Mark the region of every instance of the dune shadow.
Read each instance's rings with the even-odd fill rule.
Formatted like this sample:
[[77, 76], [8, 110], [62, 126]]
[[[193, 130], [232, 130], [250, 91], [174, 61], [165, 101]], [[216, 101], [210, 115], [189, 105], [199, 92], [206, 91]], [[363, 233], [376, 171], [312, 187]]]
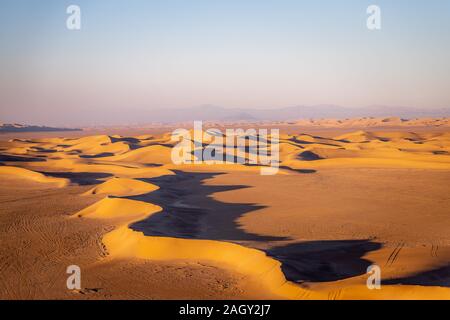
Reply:
[[145, 164], [141, 164], [145, 167], [154, 167], [152, 168], [162, 167], [163, 165], [164, 164], [156, 163], [143, 163]]
[[287, 170], [298, 173], [303, 174], [310, 174], [315, 173], [318, 171], [314, 169], [298, 169], [292, 168], [288, 166], [281, 166], [278, 168], [282, 169]]
[[31, 147], [32, 151], [43, 153], [56, 153], [57, 151], [58, 150], [48, 149], [36, 146], [32, 146], [34, 147]]
[[122, 142], [128, 145], [130, 151], [138, 149], [143, 147], [140, 144], [140, 140], [136, 138], [132, 137], [115, 137], [109, 136], [110, 139], [113, 144], [115, 143]]
[[297, 156], [299, 160], [308, 161], [313, 161], [325, 159], [323, 158], [317, 154], [311, 151], [304, 151]]
[[382, 284], [391, 285], [401, 284], [402, 285], [412, 285], [431, 286], [435, 286], [450, 287], [450, 264], [439, 268], [418, 273], [414, 275], [406, 277], [391, 279], [383, 281], [382, 280]]
[[307, 141], [298, 139], [297, 137], [293, 137], [289, 139], [287, 139], [287, 140], [292, 142], [296, 144], [300, 144], [307, 145], [315, 143], [313, 142]]
[[267, 255], [272, 257], [281, 262], [281, 267], [286, 279], [295, 282], [318, 282], [335, 281], [364, 274], [372, 262], [362, 258], [366, 253], [380, 249], [382, 245], [378, 243], [367, 240], [331, 240], [329, 241], [310, 241], [290, 244], [273, 248], [266, 251]]
[[219, 185], [205, 184], [207, 180], [224, 173], [200, 173], [175, 171], [175, 175], [165, 176], [154, 178], [144, 178], [140, 180], [158, 185], [161, 189], [142, 195], [126, 197], [125, 198], [154, 204], [162, 207], [162, 211], [158, 212], [143, 220], [131, 224], [130, 228], [135, 231], [143, 232], [147, 236], [211, 240], [233, 242], [252, 247], [258, 247], [262, 244], [270, 249], [264, 250], [267, 255], [281, 262], [281, 268], [287, 280], [295, 282], [317, 282], [334, 281], [365, 274], [371, 262], [363, 258], [366, 253], [380, 249], [382, 244], [366, 240], [318, 241], [311, 241], [292, 243], [290, 238], [278, 236], [269, 236], [250, 233], [244, 230], [238, 222], [239, 218], [248, 213], [256, 211], [266, 207], [252, 203], [226, 203], [213, 198], [214, 193], [243, 189], [250, 187], [245, 185]]
[[140, 140], [136, 138], [132, 137], [115, 137], [109, 136], [111, 143], [123, 142], [131, 144], [139, 144], [140, 142]]
[[20, 156], [16, 156], [10, 155], [0, 154], [0, 161], [3, 162], [45, 162], [46, 160], [42, 158], [38, 157]]
[[59, 178], [69, 179], [71, 183], [82, 185], [92, 185], [101, 183], [105, 182], [102, 179], [108, 178], [113, 176], [112, 174], [104, 173], [82, 172], [39, 172], [47, 176]]
[[[322, 142], [314, 142], [298, 139], [297, 137], [293, 137], [289, 139], [286, 140], [292, 142], [297, 145], [299, 144], [304, 145], [318, 144], [319, 145], [330, 146], [339, 147], [339, 145], [330, 143]], [[314, 136], [313, 136], [306, 134], [306, 135], [311, 137], [315, 139], [323, 139], [322, 137]], [[338, 140], [330, 139], [328, 140], [333, 140], [339, 142], [347, 142], [343, 140]]]
[[114, 156], [114, 153], [108, 152], [105, 152], [94, 155], [79, 155], [80, 158], [91, 159], [107, 157]]
[[130, 228], [136, 231], [140, 231], [149, 236], [160, 236], [191, 239], [204, 239], [224, 241], [275, 241], [288, 240], [284, 237], [265, 236], [248, 233], [242, 229], [237, 220], [245, 214], [264, 208], [264, 206], [248, 203], [227, 203], [216, 200], [211, 196], [215, 193], [236, 190], [250, 187], [243, 185], [206, 185], [204, 181], [223, 173], [192, 173], [175, 171], [175, 175], [141, 180], [158, 185], [160, 189], [144, 195], [134, 196], [126, 198], [156, 204], [164, 209], [160, 212], [156, 213], [146, 219], [132, 224]]

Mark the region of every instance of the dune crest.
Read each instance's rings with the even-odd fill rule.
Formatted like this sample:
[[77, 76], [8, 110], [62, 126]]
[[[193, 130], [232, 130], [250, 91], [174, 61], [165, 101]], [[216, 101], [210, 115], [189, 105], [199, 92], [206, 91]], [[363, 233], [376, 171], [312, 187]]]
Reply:
[[[159, 261], [177, 260], [206, 263], [244, 276], [278, 298], [293, 299], [450, 299], [450, 289], [433, 286], [399, 285], [383, 285], [383, 289], [369, 291], [362, 283], [360, 273], [344, 284], [338, 281], [308, 287], [302, 284], [287, 280], [282, 260], [268, 255], [263, 251], [226, 238], [206, 238], [202, 239], [146, 235], [142, 232], [131, 229], [130, 225], [159, 213], [160, 224], [165, 224], [167, 216], [172, 215], [168, 220], [174, 225], [186, 223], [199, 227], [191, 221], [182, 221], [185, 216], [176, 216], [170, 210], [195, 211], [194, 218], [201, 216], [203, 208], [181, 203], [178, 198], [185, 193], [196, 200], [198, 189], [178, 189], [173, 185], [178, 183], [177, 171], [215, 172], [233, 173], [237, 175], [259, 175], [259, 167], [245, 164], [211, 164], [207, 163], [176, 165], [171, 162], [171, 150], [175, 143], [170, 140], [170, 134], [132, 137], [113, 135], [101, 135], [72, 139], [57, 138], [45, 139], [13, 140], [4, 144], [0, 154], [1, 158], [0, 175], [22, 178], [43, 183], [54, 183], [57, 187], [90, 185], [82, 191], [87, 200], [90, 195], [105, 195], [105, 198], [83, 209], [70, 218], [101, 219], [112, 223], [116, 229], [105, 234], [102, 239], [112, 259], [138, 258]], [[450, 134], [445, 132], [434, 132], [424, 133], [360, 130], [331, 137], [325, 137], [304, 133], [280, 135], [280, 182], [290, 178], [306, 179], [306, 175], [329, 179], [328, 169], [354, 168], [425, 169], [429, 171], [450, 169]], [[164, 180], [168, 176], [175, 176], [171, 185], [158, 186], [158, 179]], [[162, 196], [170, 204], [164, 213], [161, 203], [151, 200]], [[247, 212], [232, 200], [230, 206], [233, 210]], [[272, 235], [284, 233], [284, 227], [268, 233]], [[234, 148], [224, 148], [223, 154], [234, 154]], [[241, 156], [247, 161], [250, 157], [250, 150], [246, 150]], [[207, 223], [202, 220], [200, 228], [210, 227]], [[204, 148], [203, 144], [192, 142], [199, 149]], [[230, 223], [241, 224], [241, 218]], [[257, 187], [271, 183], [266, 180]], [[227, 191], [227, 186], [217, 189]]]
[[22, 168], [18, 167], [6, 166], [0, 166], [0, 175], [9, 176], [17, 178], [21, 178], [31, 180], [36, 182], [54, 184], [58, 187], [62, 188], [70, 184], [68, 179], [61, 178], [49, 177], [41, 173]]
[[100, 218], [130, 218], [145, 217], [149, 214], [160, 211], [162, 209], [155, 205], [144, 202], [133, 200], [118, 198], [113, 198], [107, 197], [89, 207], [84, 209], [75, 215], [79, 217]]
[[397, 117], [361, 117], [359, 118], [333, 119], [306, 119], [295, 122], [295, 124], [308, 127], [343, 128], [352, 128], [363, 127], [367, 128], [380, 127], [450, 127], [450, 118], [426, 118], [404, 119]]
[[153, 260], [172, 260], [209, 262], [213, 264], [250, 277], [255, 283], [283, 299], [425, 299], [450, 299], [450, 288], [444, 288], [413, 286], [383, 285], [383, 290], [374, 290], [368, 291], [366, 286], [360, 285], [352, 285], [341, 288], [324, 288], [312, 290], [287, 280], [281, 269], [281, 263], [259, 250], [228, 242], [211, 240], [184, 239], [164, 237], [146, 236], [141, 232], [130, 229], [129, 225], [144, 219], [162, 210], [159, 206], [135, 200], [116, 198], [106, 198], [76, 214], [80, 217], [107, 219], [116, 218], [123, 218], [114, 230], [104, 235], [102, 241], [113, 258], [137, 258]]
[[151, 192], [158, 189], [158, 187], [152, 184], [138, 180], [134, 179], [124, 178], [119, 178], [115, 177], [115, 178], [110, 179], [103, 183], [97, 186], [85, 193], [85, 195], [104, 194], [110, 196], [130, 196], [139, 195]]
[[119, 198], [106, 198], [79, 212], [74, 216], [81, 217], [103, 219], [121, 218], [124, 220], [114, 230], [106, 234], [102, 240], [112, 257], [124, 258], [130, 257], [154, 260], [186, 260], [210, 262], [233, 271], [250, 276], [256, 282], [281, 298], [290, 299], [297, 297], [317, 299], [326, 297], [323, 293], [310, 292], [300, 286], [286, 280], [282, 271], [280, 262], [267, 256], [264, 252], [239, 245], [226, 242], [209, 240], [182, 239], [162, 237], [150, 237], [129, 228], [129, 225], [162, 210], [161, 207], [148, 203], [139, 201]]

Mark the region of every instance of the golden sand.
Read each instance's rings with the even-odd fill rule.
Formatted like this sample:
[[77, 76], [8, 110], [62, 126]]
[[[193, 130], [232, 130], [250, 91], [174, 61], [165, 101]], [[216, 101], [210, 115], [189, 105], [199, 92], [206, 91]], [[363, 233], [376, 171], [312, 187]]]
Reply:
[[[68, 139], [61, 138], [14, 140], [2, 144], [1, 154], [6, 159], [0, 167], [0, 176], [4, 179], [37, 182], [60, 188], [69, 188], [80, 184], [90, 177], [89, 188], [79, 193], [80, 198], [93, 198], [96, 202], [66, 218], [68, 224], [92, 221], [104, 221], [115, 227], [100, 238], [109, 255], [104, 262], [146, 260], [159, 263], [177, 261], [210, 265], [244, 277], [255, 297], [268, 297], [286, 299], [450, 299], [450, 291], [447, 278], [433, 285], [389, 283], [383, 285], [381, 290], [368, 290], [365, 284], [366, 274], [359, 272], [337, 279], [318, 281], [307, 279], [298, 283], [288, 280], [282, 262], [269, 251], [279, 243], [270, 244], [271, 240], [255, 242], [258, 237], [276, 237], [288, 247], [294, 242], [302, 243], [315, 236], [289, 229], [297, 223], [302, 224], [297, 211], [308, 210], [307, 224], [328, 226], [343, 220], [328, 218], [323, 208], [334, 213], [348, 212], [363, 205], [343, 210], [350, 202], [324, 204], [330, 192], [327, 181], [332, 181], [344, 185], [342, 180], [373, 176], [375, 181], [365, 181], [366, 185], [378, 185], [386, 173], [394, 175], [410, 172], [418, 177], [420, 185], [437, 183], [427, 177], [435, 173], [442, 177], [441, 187], [448, 190], [450, 167], [450, 132], [425, 132], [355, 131], [330, 138], [306, 134], [285, 134], [280, 137], [280, 172], [276, 177], [260, 178], [258, 167], [235, 164], [212, 165], [204, 164], [175, 166], [170, 159], [171, 147], [175, 144], [168, 135], [126, 137], [102, 135]], [[162, 227], [160, 236], [147, 234], [135, 229], [133, 225], [157, 215], [159, 225], [170, 219], [163, 206], [172, 206], [177, 210], [196, 210], [194, 205], [179, 202], [177, 192], [191, 194], [192, 199], [199, 195], [194, 188], [211, 188], [198, 205], [202, 210], [215, 201], [223, 206], [241, 203], [240, 199], [263, 194], [277, 188], [270, 199], [260, 199], [261, 209], [251, 210], [251, 204], [241, 206], [250, 208], [241, 215], [227, 236], [219, 237], [213, 231], [191, 232], [190, 236], [170, 236], [173, 232]], [[447, 267], [450, 256], [450, 237], [419, 218], [425, 225], [416, 227], [427, 230], [415, 243], [413, 236], [404, 234], [405, 242], [411, 243], [402, 250], [402, 263], [405, 277]], [[352, 228], [352, 240], [369, 239], [372, 231], [377, 241], [386, 243], [378, 248], [365, 252], [358, 258], [376, 263], [392, 256], [391, 244], [395, 241], [383, 233], [389, 226], [375, 220], [367, 232], [363, 225]], [[428, 203], [436, 205], [427, 212], [435, 214], [424, 220], [440, 219], [441, 228], [447, 229], [449, 200], [434, 188], [432, 193], [417, 196], [431, 199]], [[178, 182], [157, 184], [160, 179], [180, 177], [178, 172], [211, 173], [209, 181], [177, 189]], [[307, 205], [301, 201], [296, 205], [282, 198], [296, 200], [295, 185], [304, 183], [312, 178], [310, 186], [304, 186], [312, 205]], [[439, 256], [424, 258], [419, 239], [428, 239], [440, 247]], [[251, 193], [244, 189], [236, 191], [215, 190], [214, 182], [218, 183], [222, 180], [233, 185], [253, 184]], [[360, 190], [354, 192], [354, 203], [371, 202], [384, 186], [361, 200], [356, 196]], [[416, 199], [418, 205], [410, 207], [411, 219], [427, 214]], [[408, 189], [400, 183], [399, 202]], [[388, 204], [395, 214], [395, 197]], [[329, 231], [339, 237], [340, 232], [335, 226]], [[386, 266], [388, 275], [397, 273]], [[217, 172], [224, 173], [223, 178], [213, 176]], [[337, 193], [347, 197], [344, 191], [337, 189]], [[325, 240], [318, 233], [316, 240]], [[370, 214], [370, 208], [360, 214]], [[237, 235], [247, 233], [240, 240]], [[352, 189], [352, 183], [343, 188]], [[176, 189], [171, 198], [172, 186]]]

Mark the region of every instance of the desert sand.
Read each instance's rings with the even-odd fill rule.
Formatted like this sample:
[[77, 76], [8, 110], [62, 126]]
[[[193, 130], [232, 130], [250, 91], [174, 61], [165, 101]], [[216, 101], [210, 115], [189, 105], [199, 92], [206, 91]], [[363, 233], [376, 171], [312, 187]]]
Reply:
[[[133, 135], [119, 135], [114, 131], [97, 134], [76, 132], [77, 136], [59, 137], [55, 133], [3, 136], [0, 142], [0, 240], [0, 298], [5, 299], [283, 299], [450, 299], [450, 131], [447, 120], [354, 119], [288, 124], [283, 124], [280, 140], [280, 172], [273, 176], [261, 176], [259, 167], [236, 164], [211, 165], [207, 164], [174, 165], [169, 157], [174, 143], [170, 138], [170, 132], [135, 130]], [[73, 264], [80, 266], [82, 273], [82, 290], [66, 289], [66, 267]], [[370, 291], [366, 285], [368, 265], [379, 265], [382, 272], [382, 289]]]

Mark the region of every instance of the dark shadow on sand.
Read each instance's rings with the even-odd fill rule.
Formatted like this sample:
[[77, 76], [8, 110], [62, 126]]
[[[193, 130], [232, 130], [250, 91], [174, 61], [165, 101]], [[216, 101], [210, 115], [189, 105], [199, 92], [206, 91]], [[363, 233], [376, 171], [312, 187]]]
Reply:
[[60, 178], [64, 178], [69, 179], [72, 183], [80, 185], [92, 185], [101, 183], [105, 182], [102, 180], [113, 176], [112, 174], [104, 173], [81, 172], [39, 172], [47, 176]]
[[164, 209], [160, 212], [152, 215], [146, 219], [133, 223], [129, 228], [142, 232], [147, 236], [158, 236], [179, 238], [212, 240], [234, 242], [248, 246], [254, 246], [258, 243], [270, 244], [271, 249], [265, 250], [266, 254], [281, 262], [283, 272], [288, 280], [296, 282], [315, 282], [334, 281], [365, 274], [371, 262], [362, 258], [367, 252], [381, 249], [381, 244], [367, 240], [317, 241], [311, 241], [282, 245], [283, 241], [292, 240], [286, 237], [268, 236], [248, 233], [241, 228], [237, 220], [245, 214], [264, 208], [264, 206], [248, 203], [227, 203], [216, 200], [212, 197], [213, 193], [235, 190], [250, 187], [243, 185], [206, 185], [205, 180], [212, 178], [223, 173], [191, 173], [179, 171], [175, 171], [175, 175], [141, 180], [158, 185], [160, 189], [144, 195], [129, 197], [125, 198], [156, 204]]
[[436, 269], [422, 272], [411, 276], [400, 278], [393, 279], [382, 281], [382, 284], [391, 285], [401, 284], [404, 285], [412, 285], [431, 286], [435, 286], [450, 287], [450, 264]]
[[325, 159], [315, 153], [311, 151], [304, 151], [298, 155], [298, 159], [304, 161], [313, 161]]
[[239, 225], [237, 221], [240, 217], [247, 213], [264, 208], [264, 206], [248, 203], [227, 203], [218, 201], [212, 198], [213, 193], [235, 190], [249, 187], [241, 185], [223, 186], [205, 185], [204, 181], [223, 173], [190, 173], [175, 171], [176, 175], [141, 180], [158, 185], [160, 189], [144, 195], [128, 197], [126, 198], [152, 203], [162, 207], [163, 211], [155, 214], [144, 220], [134, 223], [130, 226], [133, 230], [142, 232], [148, 236], [160, 236], [193, 239], [206, 239], [224, 241], [275, 241], [288, 240], [284, 237], [262, 236], [245, 232]]
[[286, 166], [281, 166], [278, 168], [291, 171], [302, 174], [310, 174], [315, 173], [318, 171], [314, 169], [297, 169]]
[[103, 152], [95, 155], [79, 155], [80, 158], [91, 159], [107, 157], [114, 156], [114, 153], [107, 152]]
[[46, 160], [42, 158], [36, 157], [20, 156], [16, 156], [0, 154], [0, 161], [3, 162], [45, 162]]
[[273, 248], [266, 251], [267, 255], [271, 256], [282, 263], [282, 270], [288, 280], [295, 282], [318, 282], [335, 281], [364, 274], [367, 272], [367, 267], [373, 263], [362, 258], [366, 253], [380, 249], [382, 245], [378, 243], [367, 240], [332, 240], [328, 241], [308, 241], [299, 243], [295, 243]]

